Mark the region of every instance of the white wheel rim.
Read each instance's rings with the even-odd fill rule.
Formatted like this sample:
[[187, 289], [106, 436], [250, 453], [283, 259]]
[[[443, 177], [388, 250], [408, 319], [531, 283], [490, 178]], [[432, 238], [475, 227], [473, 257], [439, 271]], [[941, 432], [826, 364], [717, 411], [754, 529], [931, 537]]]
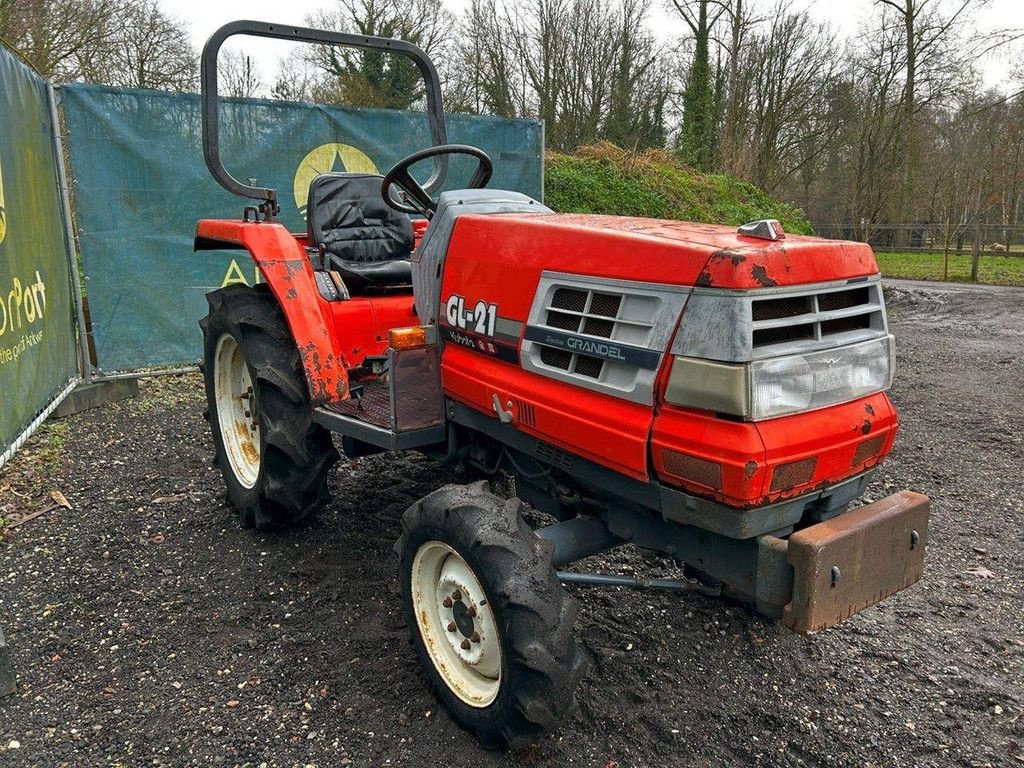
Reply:
[[250, 489], [254, 486], [259, 475], [261, 450], [258, 405], [248, 368], [238, 343], [230, 334], [223, 334], [218, 341], [214, 358], [214, 380], [216, 407], [219, 428], [227, 459], [235, 478], [243, 487]]
[[430, 540], [418, 549], [412, 564], [411, 587], [413, 604], [420, 634], [432, 664], [449, 689], [468, 705], [479, 708], [487, 707], [496, 699], [501, 682], [502, 652], [493, 609], [479, 580], [463, 558], [446, 543]]

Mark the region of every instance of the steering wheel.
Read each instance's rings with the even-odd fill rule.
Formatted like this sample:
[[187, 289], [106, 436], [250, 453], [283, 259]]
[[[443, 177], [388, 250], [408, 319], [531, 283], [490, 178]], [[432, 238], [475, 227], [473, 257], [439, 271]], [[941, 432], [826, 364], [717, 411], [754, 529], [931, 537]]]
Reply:
[[[408, 173], [411, 166], [425, 159], [444, 155], [457, 154], [467, 155], [477, 159], [477, 165], [466, 187], [475, 189], [485, 187], [493, 174], [493, 163], [487, 154], [478, 148], [469, 145], [447, 144], [428, 148], [408, 156], [395, 165], [385, 176], [381, 185], [381, 194], [386, 204], [393, 209], [408, 214], [418, 214], [430, 218], [437, 209], [437, 201]], [[390, 189], [392, 185], [397, 186], [405, 195], [406, 202], [399, 201], [393, 197]]]

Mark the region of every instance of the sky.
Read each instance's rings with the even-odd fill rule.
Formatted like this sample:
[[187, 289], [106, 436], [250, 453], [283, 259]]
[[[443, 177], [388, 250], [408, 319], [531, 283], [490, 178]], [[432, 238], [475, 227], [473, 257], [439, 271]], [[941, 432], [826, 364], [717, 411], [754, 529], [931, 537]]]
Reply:
[[[208, 36], [220, 26], [230, 21], [245, 19], [303, 25], [309, 13], [333, 5], [332, 0], [289, 0], [286, 4], [276, 0], [162, 0], [162, 7], [189, 25], [196, 48], [201, 48]], [[795, 6], [807, 8], [816, 20], [829, 23], [838, 30], [853, 32], [863, 20], [878, 12], [875, 0], [796, 0]], [[1024, 28], [1024, 0], [992, 0], [987, 8], [975, 14], [972, 26], [985, 31], [1001, 28]], [[264, 82], [270, 82], [276, 69], [276, 63], [288, 50], [287, 44], [250, 39], [244, 46], [258, 63], [263, 73]], [[1004, 50], [980, 63], [986, 87], [1008, 87], [1011, 62], [1010, 53]], [[650, 15], [653, 27], [664, 40], [684, 35], [687, 31], [679, 18], [664, 8], [663, 2], [652, 2]], [[447, 7], [454, 12], [460, 11], [468, 4], [468, 0], [446, 0]]]

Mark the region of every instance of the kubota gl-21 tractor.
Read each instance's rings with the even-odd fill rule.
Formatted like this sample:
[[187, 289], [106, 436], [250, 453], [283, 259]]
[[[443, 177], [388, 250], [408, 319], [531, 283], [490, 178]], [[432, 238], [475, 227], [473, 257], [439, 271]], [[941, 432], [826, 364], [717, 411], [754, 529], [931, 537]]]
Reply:
[[[211, 172], [227, 190], [261, 201], [240, 219], [199, 221], [196, 249], [246, 249], [265, 282], [212, 291], [204, 328], [205, 384], [218, 463], [243, 524], [261, 528], [295, 524], [326, 501], [326, 475], [337, 457], [332, 431], [349, 457], [412, 449], [481, 477], [512, 475], [517, 499], [499, 498], [485, 481], [441, 488], [407, 509], [397, 549], [404, 614], [427, 679], [454, 718], [490, 745], [521, 744], [571, 714], [584, 660], [573, 639], [575, 608], [560, 582], [632, 584], [622, 577], [557, 572], [559, 567], [624, 543], [659, 551], [685, 564], [694, 579], [660, 580], [655, 586], [728, 594], [804, 634], [824, 629], [919, 580], [929, 522], [927, 498], [908, 491], [850, 510], [897, 435], [897, 415], [886, 393], [893, 376], [893, 350], [875, 258], [867, 245], [788, 236], [771, 220], [738, 228], [629, 218], [557, 214], [524, 194], [487, 188], [493, 161], [478, 148], [448, 144], [436, 70], [424, 53], [406, 42], [239, 21], [216, 32], [202, 54], [204, 149]], [[226, 171], [218, 155], [217, 52], [236, 33], [382, 51], [410, 58], [422, 75], [433, 146], [404, 159], [385, 176], [333, 172], [315, 178], [309, 189], [307, 233], [292, 235], [278, 222], [275, 190], [241, 184]], [[452, 155], [467, 155], [477, 162], [468, 188], [437, 194]], [[559, 521], [532, 531], [520, 513], [525, 502]], [[421, 186], [408, 171], [414, 162], [433, 159], [432, 179]]]

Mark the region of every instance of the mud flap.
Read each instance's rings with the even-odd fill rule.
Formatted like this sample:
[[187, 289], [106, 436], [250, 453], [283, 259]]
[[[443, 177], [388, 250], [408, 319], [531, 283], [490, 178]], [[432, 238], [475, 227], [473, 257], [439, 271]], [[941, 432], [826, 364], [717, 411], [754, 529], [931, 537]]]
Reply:
[[791, 602], [785, 606], [783, 617], [786, 626], [801, 634], [809, 634], [823, 630], [917, 582], [922, 577], [930, 504], [928, 497], [909, 491], [901, 492], [799, 531], [789, 538], [786, 558], [793, 568], [793, 588]]

